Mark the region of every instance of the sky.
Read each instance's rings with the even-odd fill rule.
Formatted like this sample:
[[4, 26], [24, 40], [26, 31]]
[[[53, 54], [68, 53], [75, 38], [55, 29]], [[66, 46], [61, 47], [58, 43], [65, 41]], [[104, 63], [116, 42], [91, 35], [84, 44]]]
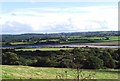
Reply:
[[118, 2], [114, 0], [109, 2], [87, 2], [82, 1], [78, 2], [77, 1], [67, 2], [62, 1], [60, 2], [39, 2], [31, 0], [32, 1], [22, 2], [1, 2], [0, 13], [0, 24], [2, 28], [0, 33], [5, 34], [13, 34], [32, 33], [47, 33], [74, 32], [79, 32], [98, 31], [117, 31], [118, 29]]

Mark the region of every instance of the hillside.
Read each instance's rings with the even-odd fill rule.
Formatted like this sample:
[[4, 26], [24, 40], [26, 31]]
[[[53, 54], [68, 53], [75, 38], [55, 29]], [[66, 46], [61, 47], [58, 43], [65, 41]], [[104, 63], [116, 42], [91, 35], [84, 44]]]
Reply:
[[57, 38], [67, 36], [91, 36], [89, 37], [93, 36], [91, 37], [96, 36], [100, 37], [103, 36], [101, 37], [110, 36], [119, 36], [120, 31], [98, 31], [94, 32], [78, 32], [64, 33], [55, 33], [43, 34], [39, 33], [41, 34], [37, 33], [33, 33], [19, 34], [14, 35], [8, 34], [2, 34], [2, 41], [5, 42], [3, 41], [9, 42], [15, 40], [20, 40], [31, 39], [35, 39], [36, 40], [42, 38], [46, 39], [49, 38]]

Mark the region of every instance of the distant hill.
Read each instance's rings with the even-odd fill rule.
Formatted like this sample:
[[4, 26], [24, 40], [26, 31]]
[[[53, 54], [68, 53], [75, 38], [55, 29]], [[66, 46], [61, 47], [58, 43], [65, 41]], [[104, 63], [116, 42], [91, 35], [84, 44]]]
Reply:
[[32, 33], [18, 34], [14, 35], [8, 34], [2, 34], [2, 40], [5, 41], [19, 40], [20, 40], [24, 39], [22, 40], [26, 39], [35, 38], [36, 39], [45, 38], [49, 38], [53, 37], [51, 38], [56, 37], [69, 36], [119, 36], [120, 35], [120, 31], [97, 31], [95, 32], [78, 32], [64, 33], [55, 33], [45, 34], [39, 33], [41, 34], [37, 33]]

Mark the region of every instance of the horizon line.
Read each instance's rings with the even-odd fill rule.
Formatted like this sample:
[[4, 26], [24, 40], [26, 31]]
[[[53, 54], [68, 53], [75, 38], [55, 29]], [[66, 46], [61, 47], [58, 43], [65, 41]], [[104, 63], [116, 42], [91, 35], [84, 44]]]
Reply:
[[94, 32], [120, 32], [120, 30], [116, 31], [118, 30], [112, 30], [114, 31], [110, 30], [112, 31], [86, 31], [74, 32], [51, 32], [41, 33], [33, 32], [35, 33], [30, 32], [22, 33], [13, 33], [15, 34], [9, 33], [0, 33], [0, 35], [17, 35], [30, 34], [44, 34], [42, 35], [49, 34], [55, 34], [68, 33], [81, 33]]

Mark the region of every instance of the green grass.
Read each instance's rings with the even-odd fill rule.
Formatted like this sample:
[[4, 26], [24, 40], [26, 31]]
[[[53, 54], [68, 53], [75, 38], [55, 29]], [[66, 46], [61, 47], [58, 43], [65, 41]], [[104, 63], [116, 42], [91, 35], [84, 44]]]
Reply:
[[34, 51], [38, 50], [43, 51], [52, 51], [65, 50], [70, 50], [74, 48], [24, 48], [22, 49], [16, 49], [16, 51], [22, 50], [25, 51]]
[[[25, 79], [30, 79], [28, 78], [37, 79], [56, 79], [56, 76], [61, 75], [63, 76], [62, 79], [65, 79], [65, 71], [67, 71], [67, 78], [72, 79], [74, 79], [76, 76], [76, 70], [64, 68], [54, 68], [50, 67], [52, 68], [44, 67], [37, 67], [23, 66], [7, 65], [2, 65], [2, 78], [5, 79], [14, 79], [12, 78], [16, 79], [20, 79], [18, 78]], [[92, 78], [97, 79], [118, 79], [118, 74], [120, 77], [120, 72], [119, 74], [118, 70], [110, 69], [108, 70], [82, 70], [82, 72], [80, 74], [81, 77], [81, 74], [84, 74], [84, 77], [89, 75], [91, 74], [95, 74], [95, 76], [92, 76]]]
[[27, 44], [31, 44], [28, 42], [12, 42], [9, 44], [14, 45], [20, 45]]
[[109, 38], [107, 41], [106, 37], [75, 37], [71, 36], [73, 37], [68, 37], [68, 41], [62, 42], [65, 43], [96, 43], [109, 42], [115, 42], [120, 41], [119, 37], [120, 37], [120, 36], [106, 36]]
[[113, 42], [120, 41], [119, 37], [120, 39], [120, 36], [106, 36], [110, 39], [106, 40], [106, 37], [86, 37], [74, 36], [70, 36], [69, 38], [68, 36], [68, 41], [64, 41], [63, 43], [92, 43], [92, 42], [96, 43], [109, 42]]

